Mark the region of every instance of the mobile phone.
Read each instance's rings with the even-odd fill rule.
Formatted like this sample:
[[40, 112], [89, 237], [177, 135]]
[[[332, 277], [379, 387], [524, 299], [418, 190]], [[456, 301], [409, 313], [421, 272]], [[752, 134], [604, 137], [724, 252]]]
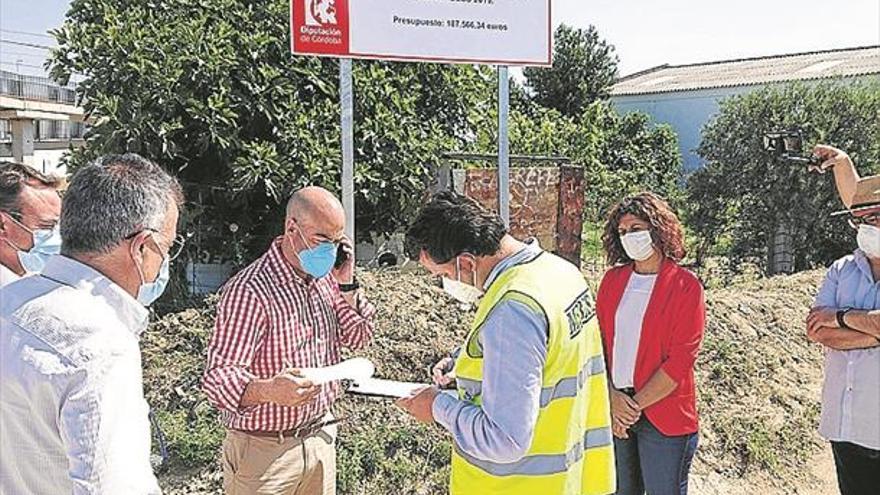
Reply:
[[341, 244], [337, 247], [336, 258], [334, 265], [334, 269], [338, 269], [347, 261], [348, 257], [348, 253], [344, 251], [344, 246]]

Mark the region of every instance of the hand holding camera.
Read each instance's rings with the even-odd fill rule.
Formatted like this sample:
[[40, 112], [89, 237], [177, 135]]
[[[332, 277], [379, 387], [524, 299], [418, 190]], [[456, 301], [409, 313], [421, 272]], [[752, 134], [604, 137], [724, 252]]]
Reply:
[[814, 147], [813, 152], [813, 156], [821, 160], [820, 164], [816, 167], [811, 167], [810, 170], [816, 170], [820, 173], [824, 173], [828, 170], [833, 169], [837, 164], [849, 162], [850, 158], [847, 153], [831, 146], [819, 144]]
[[831, 146], [819, 144], [814, 147], [810, 155], [803, 153], [803, 133], [799, 130], [789, 130], [785, 131], [774, 131], [765, 134], [763, 139], [764, 149], [778, 159], [787, 162], [807, 166], [809, 172], [816, 172], [822, 174], [840, 164], [851, 163], [849, 156], [843, 151]]

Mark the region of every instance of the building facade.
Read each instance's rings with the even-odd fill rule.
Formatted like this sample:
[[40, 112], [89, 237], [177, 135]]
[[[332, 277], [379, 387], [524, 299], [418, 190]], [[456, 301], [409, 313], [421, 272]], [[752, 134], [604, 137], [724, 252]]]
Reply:
[[619, 113], [639, 111], [649, 114], [655, 122], [669, 124], [678, 134], [680, 148], [686, 173], [702, 167], [703, 161], [696, 151], [701, 141], [703, 128], [718, 112], [720, 102], [725, 98], [750, 92], [764, 87], [800, 81], [806, 83], [833, 80], [858, 82], [870, 79], [880, 79], [880, 46], [855, 48], [683, 65], [664, 65], [621, 78], [611, 89], [611, 101]]
[[46, 78], [19, 74], [7, 71], [0, 71], [0, 160], [13, 160], [30, 165], [45, 173], [64, 174], [63, 157], [72, 147], [82, 146], [86, 127], [83, 109], [77, 105], [76, 85], [61, 86]]

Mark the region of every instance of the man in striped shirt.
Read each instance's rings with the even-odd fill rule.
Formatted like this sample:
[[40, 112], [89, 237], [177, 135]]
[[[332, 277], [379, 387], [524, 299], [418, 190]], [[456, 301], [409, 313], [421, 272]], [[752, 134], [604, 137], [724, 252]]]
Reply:
[[[330, 407], [341, 391], [336, 383], [316, 386], [298, 375], [297, 369], [333, 365], [340, 361], [340, 346], [360, 349], [372, 339], [374, 307], [361, 295], [355, 278], [351, 242], [344, 234], [345, 218], [341, 203], [328, 191], [314, 186], [295, 192], [288, 203], [284, 233], [274, 241], [267, 252], [225, 284], [217, 310], [214, 332], [208, 348], [208, 360], [202, 386], [210, 401], [220, 410], [221, 419], [228, 431], [223, 448], [224, 487], [227, 494], [269, 493], [284, 495], [335, 494], [335, 428], [330, 425]], [[346, 254], [344, 263], [335, 264], [340, 247]]]

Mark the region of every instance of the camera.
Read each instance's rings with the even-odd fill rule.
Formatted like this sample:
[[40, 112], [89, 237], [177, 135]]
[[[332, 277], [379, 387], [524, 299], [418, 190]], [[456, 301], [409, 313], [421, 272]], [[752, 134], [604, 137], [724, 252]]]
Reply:
[[774, 131], [766, 133], [763, 138], [764, 149], [778, 159], [792, 163], [807, 165], [811, 168], [816, 168], [821, 164], [822, 160], [817, 156], [804, 154], [803, 149], [803, 133], [799, 130], [787, 130], [785, 131]]

